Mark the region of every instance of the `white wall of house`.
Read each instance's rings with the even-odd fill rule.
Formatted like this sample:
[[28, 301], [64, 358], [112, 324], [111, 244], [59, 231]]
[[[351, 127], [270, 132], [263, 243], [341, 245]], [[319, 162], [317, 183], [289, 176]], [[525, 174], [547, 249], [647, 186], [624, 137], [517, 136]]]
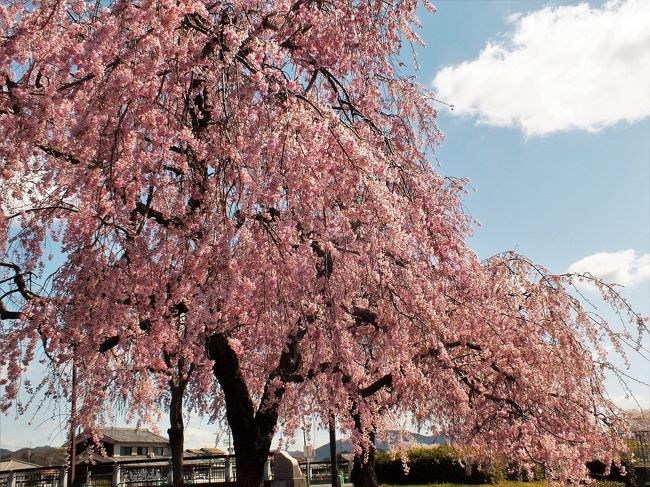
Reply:
[[113, 457], [138, 456], [147, 456], [151, 454], [157, 457], [160, 456], [169, 456], [169, 447], [165, 444], [148, 444], [146, 445], [134, 443], [115, 443], [113, 446]]

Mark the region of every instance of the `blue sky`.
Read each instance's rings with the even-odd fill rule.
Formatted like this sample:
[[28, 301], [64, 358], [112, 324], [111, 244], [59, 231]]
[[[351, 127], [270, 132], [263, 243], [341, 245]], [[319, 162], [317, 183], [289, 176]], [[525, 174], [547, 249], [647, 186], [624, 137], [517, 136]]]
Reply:
[[[439, 126], [447, 137], [437, 152], [442, 174], [469, 178], [475, 191], [465, 199], [467, 209], [481, 224], [472, 240], [473, 247], [483, 257], [512, 247], [557, 271], [566, 270], [571, 263], [597, 252], [612, 252], [631, 248], [642, 254], [650, 250], [650, 123], [647, 117], [636, 123], [622, 122], [593, 133], [576, 129], [538, 136], [528, 136], [517, 126], [497, 127], [478, 122], [476, 117], [458, 115], [458, 99], [444, 98], [446, 102], [457, 105], [453, 112], [441, 104], [439, 111]], [[514, 14], [542, 9], [548, 3], [539, 1], [459, 0], [442, 0], [437, 3], [438, 13], [422, 15], [424, 47], [416, 48], [420, 69], [417, 76], [421, 83], [431, 86], [432, 80], [444, 67], [476, 59], [488, 41], [502, 38], [513, 30], [513, 25], [505, 19]], [[620, 90], [625, 90], [625, 82], [621, 80]], [[645, 93], [649, 79], [646, 71]], [[594, 2], [595, 7], [604, 2]]]
[[[557, 273], [569, 270], [588, 271], [624, 285], [620, 292], [644, 315], [650, 314], [650, 79], [650, 15], [640, 2], [566, 2], [479, 0], [439, 0], [436, 14], [422, 13], [424, 47], [416, 47], [419, 81], [433, 88], [440, 100], [455, 106], [453, 111], [441, 103], [438, 124], [446, 136], [437, 153], [442, 174], [469, 178], [474, 191], [465, 198], [466, 209], [480, 222], [470, 243], [482, 258], [512, 248]], [[631, 353], [631, 372], [646, 383], [650, 380], [650, 364], [640, 356]], [[622, 406], [632, 405], [614, 379], [607, 382], [610, 393]], [[650, 403], [650, 388], [637, 383], [633, 389], [644, 408]], [[584, 38], [599, 48], [591, 53], [587, 47], [577, 50], [568, 44], [580, 44]], [[626, 23], [630, 34], [625, 38], [614, 38], [611, 27], [621, 30]], [[543, 118], [550, 118], [555, 122], [549, 126]], [[536, 84], [539, 77], [545, 79], [542, 86]], [[577, 37], [570, 43], [565, 36]], [[612, 70], [617, 84], [612, 85]], [[614, 318], [604, 309], [604, 316]]]
[[[622, 292], [642, 314], [650, 315], [650, 42], [650, 16], [635, 11], [643, 2], [632, 0], [616, 2], [548, 2], [533, 0], [438, 0], [435, 15], [422, 10], [422, 37], [427, 46], [415, 46], [420, 69], [415, 73], [420, 82], [435, 90], [443, 101], [456, 105], [453, 112], [441, 103], [438, 123], [446, 138], [437, 151], [441, 174], [469, 178], [474, 191], [465, 198], [466, 209], [480, 222], [470, 243], [482, 258], [511, 248], [528, 256], [556, 273], [572, 269], [592, 272], [627, 285]], [[63, 443], [56, 421], [44, 421], [43, 413], [29, 426], [26, 418], [0, 417], [0, 447], [12, 448]], [[188, 446], [209, 446], [213, 444], [215, 427], [193, 417], [186, 435]], [[650, 379], [648, 360], [632, 356], [632, 373], [647, 383]], [[649, 387], [637, 384], [633, 388], [644, 408], [650, 404]], [[615, 381], [608, 381], [609, 393], [623, 405], [630, 405]], [[317, 434], [316, 445], [325, 440], [324, 434]]]

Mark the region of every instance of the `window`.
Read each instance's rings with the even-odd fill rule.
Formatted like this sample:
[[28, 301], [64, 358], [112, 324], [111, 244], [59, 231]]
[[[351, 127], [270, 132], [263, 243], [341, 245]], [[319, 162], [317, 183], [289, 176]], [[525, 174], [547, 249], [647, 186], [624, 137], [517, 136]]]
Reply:
[[127, 447], [124, 446], [120, 447], [120, 455], [123, 456], [128, 456], [132, 455], [132, 447]]
[[154, 455], [163, 455], [163, 450], [165, 450], [161, 447], [153, 447], [152, 450]]
[[137, 447], [137, 455], [147, 455], [148, 451], [148, 448], [146, 447]]

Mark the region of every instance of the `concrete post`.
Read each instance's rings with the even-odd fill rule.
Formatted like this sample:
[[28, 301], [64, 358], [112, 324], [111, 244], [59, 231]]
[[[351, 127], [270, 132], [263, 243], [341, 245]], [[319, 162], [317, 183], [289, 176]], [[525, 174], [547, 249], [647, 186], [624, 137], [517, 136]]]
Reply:
[[225, 478], [225, 482], [230, 482], [234, 481], [233, 477], [233, 473], [231, 457], [227, 456], [225, 460], [225, 472], [224, 476]]
[[169, 486], [170, 485], [173, 485], [173, 464], [171, 458], [170, 458], [168, 462], [167, 482]]
[[7, 480], [7, 487], [16, 487], [16, 482], [15, 473], [12, 471], [10, 471]]
[[264, 481], [271, 480], [271, 465], [269, 460], [268, 459], [265, 463], [264, 468]]
[[121, 483], [121, 468], [119, 463], [115, 462], [115, 463], [113, 468], [111, 486], [115, 487], [119, 486]]
[[62, 466], [59, 470], [59, 475], [58, 486], [61, 487], [67, 487], [68, 483], [68, 472], [66, 467]]

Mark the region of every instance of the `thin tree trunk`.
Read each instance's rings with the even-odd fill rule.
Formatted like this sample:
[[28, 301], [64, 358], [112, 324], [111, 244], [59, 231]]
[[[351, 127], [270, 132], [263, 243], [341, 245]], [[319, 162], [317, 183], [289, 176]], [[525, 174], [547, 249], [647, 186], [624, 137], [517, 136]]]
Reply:
[[184, 466], [183, 462], [184, 442], [183, 402], [184, 391], [186, 382], [182, 381], [177, 386], [172, 379], [170, 383], [171, 396], [170, 409], [170, 427], [168, 431], [172, 460], [173, 487], [182, 487], [184, 484]]

